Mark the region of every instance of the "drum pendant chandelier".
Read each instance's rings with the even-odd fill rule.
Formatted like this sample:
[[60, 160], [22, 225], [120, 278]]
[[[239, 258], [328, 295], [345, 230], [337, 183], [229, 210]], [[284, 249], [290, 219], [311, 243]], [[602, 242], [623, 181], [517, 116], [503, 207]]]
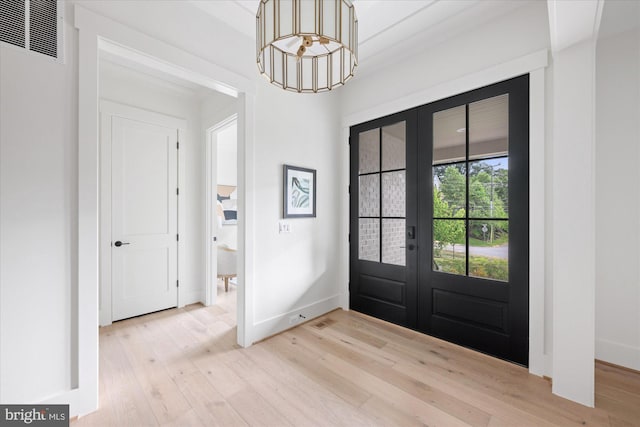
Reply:
[[261, 0], [257, 13], [256, 39], [257, 43], [257, 64], [260, 72], [268, 78], [271, 83], [286, 90], [302, 93], [314, 93], [328, 91], [343, 84], [353, 77], [357, 62], [357, 28], [358, 24], [354, 7], [350, 0]]

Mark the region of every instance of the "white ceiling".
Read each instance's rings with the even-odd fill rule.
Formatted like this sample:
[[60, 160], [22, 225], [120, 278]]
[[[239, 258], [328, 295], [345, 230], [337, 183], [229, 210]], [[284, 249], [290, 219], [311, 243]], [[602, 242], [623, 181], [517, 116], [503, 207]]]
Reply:
[[[359, 29], [359, 64], [370, 62], [386, 62], [402, 53], [406, 54], [417, 46], [421, 49], [434, 45], [509, 12], [524, 6], [532, 1], [495, 0], [354, 0]], [[260, 0], [186, 0], [190, 3], [205, 12], [223, 21], [245, 35], [255, 40], [256, 14]]]

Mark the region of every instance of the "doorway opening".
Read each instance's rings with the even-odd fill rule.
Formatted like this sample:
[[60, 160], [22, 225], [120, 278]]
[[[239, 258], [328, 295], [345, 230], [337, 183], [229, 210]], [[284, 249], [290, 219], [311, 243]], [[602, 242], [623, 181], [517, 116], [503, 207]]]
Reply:
[[[103, 327], [114, 321], [173, 307], [183, 307], [194, 303], [211, 304], [208, 280], [208, 263], [205, 259], [205, 196], [209, 182], [204, 157], [208, 149], [210, 130], [232, 111], [236, 116], [240, 105], [236, 98], [164, 72], [107, 49], [99, 52], [99, 76], [98, 80], [101, 120], [100, 150], [101, 154], [101, 256], [100, 323]], [[234, 297], [232, 313], [235, 323], [238, 299]], [[146, 235], [156, 246], [140, 239]], [[237, 176], [237, 155], [232, 162]], [[234, 244], [236, 260], [238, 247], [236, 235]], [[234, 145], [237, 131], [234, 127]]]
[[237, 115], [233, 114], [218, 123], [207, 130], [207, 152], [206, 156], [207, 184], [206, 220], [207, 258], [207, 305], [217, 304], [230, 313], [236, 304], [238, 280], [238, 185], [237, 162]]

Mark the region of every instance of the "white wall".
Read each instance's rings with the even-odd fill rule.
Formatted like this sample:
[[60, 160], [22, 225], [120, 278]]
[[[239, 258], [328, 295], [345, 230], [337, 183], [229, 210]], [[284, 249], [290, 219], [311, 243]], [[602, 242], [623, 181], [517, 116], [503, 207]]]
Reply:
[[[640, 160], [640, 29], [636, 29], [598, 40], [596, 55], [596, 229], [596, 358], [635, 369], [640, 370], [640, 195], [638, 188], [640, 176], [638, 165]], [[603, 27], [607, 25], [607, 8], [603, 14]]]
[[[0, 337], [0, 401], [20, 403], [42, 401], [47, 398], [70, 399], [79, 367], [75, 359], [77, 296], [77, 180], [78, 124], [77, 32], [73, 26], [74, 1], [66, 2], [66, 64], [53, 64], [39, 57], [0, 47], [0, 182]], [[336, 149], [339, 143], [336, 94], [308, 96], [285, 93], [259, 78], [253, 58], [255, 46], [251, 40], [185, 2], [111, 1], [85, 1], [85, 7], [210, 62], [255, 80], [258, 90], [255, 100], [255, 169], [247, 185], [248, 197], [254, 198], [259, 209], [251, 224], [256, 233], [248, 237], [255, 247], [252, 253], [256, 295], [247, 304], [255, 310], [255, 325], [246, 325], [255, 341], [289, 326], [283, 321], [290, 312], [303, 312], [309, 317], [337, 307], [335, 296], [340, 285], [334, 272], [338, 263], [333, 251], [339, 230], [339, 205], [333, 201], [339, 185], [339, 175], [335, 175]], [[318, 218], [293, 221], [293, 234], [276, 235], [281, 206], [281, 167], [284, 162], [318, 169]], [[203, 273], [194, 270], [201, 261], [192, 261], [189, 277], [194, 281]], [[84, 325], [97, 324], [97, 313], [78, 320]], [[202, 212], [192, 212], [194, 223], [201, 220]], [[202, 193], [201, 182], [192, 182], [192, 188]], [[77, 414], [78, 408], [72, 405], [71, 415]]]
[[[335, 255], [336, 249], [347, 237], [339, 234], [339, 191], [342, 178], [336, 169], [341, 141], [333, 93], [328, 93], [309, 96], [287, 92], [270, 85], [258, 85], [256, 109], [262, 112], [256, 118], [255, 140], [256, 208], [255, 322], [257, 326], [257, 336], [274, 333], [289, 326], [285, 313], [303, 312], [306, 317], [315, 313], [314, 303], [329, 309], [338, 307], [338, 295], [342, 285], [337, 272], [340, 261]], [[287, 219], [292, 229], [291, 234], [278, 234], [278, 223], [282, 216], [282, 197], [283, 164], [317, 169], [317, 218]]]
[[180, 155], [185, 157], [185, 182], [180, 185], [185, 208], [181, 215], [185, 215], [185, 235], [181, 237], [181, 250], [185, 251], [185, 270], [181, 277], [181, 303], [188, 304], [204, 300], [204, 254], [203, 250], [204, 240], [204, 203], [202, 195], [204, 191], [204, 172], [202, 159], [204, 155], [204, 135], [201, 130], [200, 95], [199, 90], [186, 88], [108, 61], [100, 61], [100, 98], [187, 120], [187, 132], [181, 142]]
[[217, 136], [217, 179], [218, 185], [224, 185], [237, 186], [237, 124], [235, 123], [220, 131]]
[[73, 306], [77, 288], [77, 104], [77, 77], [72, 40], [67, 40], [66, 48], [71, 51], [66, 57], [66, 64], [58, 64], [49, 59], [0, 45], [0, 345], [0, 403], [36, 402], [68, 390], [77, 384], [77, 343], [72, 332], [77, 330], [77, 308]]
[[[529, 2], [527, 5], [486, 24], [477, 26], [450, 40], [426, 49], [417, 49], [409, 58], [398, 61], [388, 61], [387, 66], [372, 74], [365, 59], [356, 71], [355, 77], [344, 87], [342, 103], [342, 114], [348, 115], [363, 111], [380, 104], [387, 103], [437, 85], [540, 50], [549, 47], [549, 34], [545, 2]], [[361, 79], [357, 76], [359, 68], [367, 69], [367, 76]]]

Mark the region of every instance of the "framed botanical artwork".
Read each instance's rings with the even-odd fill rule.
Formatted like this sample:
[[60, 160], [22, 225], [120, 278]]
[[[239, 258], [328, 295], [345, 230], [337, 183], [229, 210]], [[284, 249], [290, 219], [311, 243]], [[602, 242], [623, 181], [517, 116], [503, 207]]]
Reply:
[[283, 214], [283, 218], [310, 217], [316, 217], [316, 170], [284, 165], [283, 175], [284, 179], [283, 196], [284, 203]]

